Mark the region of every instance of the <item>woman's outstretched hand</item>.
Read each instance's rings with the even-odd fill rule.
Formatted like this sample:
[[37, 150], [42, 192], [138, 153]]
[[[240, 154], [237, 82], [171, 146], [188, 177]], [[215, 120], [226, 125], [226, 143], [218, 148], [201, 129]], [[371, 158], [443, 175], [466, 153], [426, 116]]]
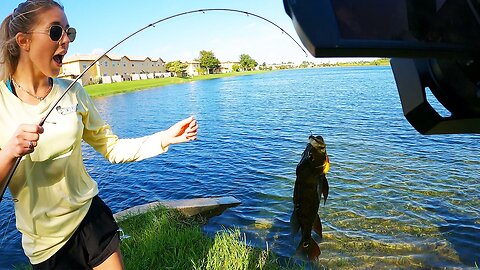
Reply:
[[161, 146], [166, 147], [171, 144], [177, 144], [185, 142], [192, 141], [197, 139], [197, 135], [198, 127], [197, 122], [193, 116], [180, 121], [175, 124], [168, 129], [164, 133], [164, 141]]

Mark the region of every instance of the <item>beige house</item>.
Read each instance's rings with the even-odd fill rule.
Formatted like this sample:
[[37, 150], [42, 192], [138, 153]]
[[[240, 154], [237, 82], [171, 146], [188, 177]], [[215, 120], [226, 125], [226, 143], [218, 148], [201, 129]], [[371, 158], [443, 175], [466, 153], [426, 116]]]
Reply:
[[[268, 63], [267, 68], [271, 68], [272, 70], [281, 69], [286, 69], [286, 68], [290, 69], [297, 68], [298, 66], [292, 63], [283, 63], [281, 64], [269, 64]], [[258, 69], [258, 66], [255, 68]]]
[[[165, 63], [161, 58], [155, 59], [148, 57], [118, 56], [110, 54], [101, 57], [95, 65], [86, 72], [79, 82], [84, 85], [99, 83], [109, 83], [130, 80], [139, 80], [164, 77], [170, 77], [171, 75], [165, 68]], [[77, 54], [64, 59], [61, 71], [59, 77], [74, 79], [78, 76], [97, 59], [101, 55], [88, 54], [90, 55], [81, 55]], [[200, 61], [186, 61], [187, 67], [185, 73], [191, 77], [199, 75], [200, 65]], [[220, 63], [220, 68], [214, 72], [227, 73], [233, 71], [232, 67], [236, 64], [239, 65], [239, 61], [227, 61]]]
[[200, 75], [199, 74], [198, 70], [200, 69], [200, 62], [198, 61], [188, 61], [186, 62], [187, 66], [186, 71], [185, 71], [187, 75], [191, 77], [196, 76]]
[[[83, 72], [98, 56], [92, 55], [73, 55], [75, 56], [67, 57], [63, 60], [63, 64], [58, 77], [69, 78], [75, 78]], [[98, 72], [96, 67], [91, 67], [93, 68], [89, 69], [79, 81], [80, 83], [84, 84], [82, 80], [86, 80], [87, 82], [93, 78], [99, 77]]]
[[[165, 62], [160, 58], [153, 60], [149, 57], [115, 56], [117, 55], [108, 54], [99, 59], [99, 60], [82, 78], [80, 82], [84, 85], [101, 82], [106, 83], [128, 80], [132, 80], [133, 77], [144, 78], [164, 77], [169, 76], [165, 69]], [[98, 55], [74, 55], [64, 59], [61, 71], [59, 77], [75, 78], [79, 75], [95, 60], [100, 56]], [[131, 76], [135, 74], [145, 74], [145, 76]]]
[[226, 73], [233, 72], [233, 65], [240, 65], [240, 62], [238, 61], [227, 61], [225, 62], [221, 62], [220, 65], [220, 72], [222, 73]]

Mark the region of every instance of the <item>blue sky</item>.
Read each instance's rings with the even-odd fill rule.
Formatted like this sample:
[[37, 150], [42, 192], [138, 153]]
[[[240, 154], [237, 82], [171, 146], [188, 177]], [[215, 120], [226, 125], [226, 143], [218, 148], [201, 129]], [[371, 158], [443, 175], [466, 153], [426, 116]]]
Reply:
[[[277, 63], [291, 61], [300, 63], [305, 60], [324, 63], [325, 59], [317, 59], [305, 54], [290, 38], [273, 25], [254, 17], [236, 13], [218, 12], [192, 14], [176, 18], [157, 24], [155, 28], [150, 28], [130, 39], [115, 49], [112, 53], [122, 55], [160, 57], [166, 61], [181, 60], [191, 60], [198, 57], [200, 50], [212, 51], [220, 61], [230, 61], [239, 59], [240, 54], [245, 53], [249, 55], [260, 63]], [[78, 33], [75, 42], [70, 45], [69, 54], [86, 54], [103, 52], [129, 34], [148, 24], [177, 13], [204, 8], [227, 8], [244, 10], [264, 17], [276, 23], [301, 43], [293, 27], [291, 20], [286, 14], [281, 0], [181, 0], [174, 1], [158, 0], [141, 0], [137, 1], [127, 0], [62, 0], [70, 25], [76, 28]], [[5, 18], [21, 1], [3, 0], [0, 9], [0, 14]]]

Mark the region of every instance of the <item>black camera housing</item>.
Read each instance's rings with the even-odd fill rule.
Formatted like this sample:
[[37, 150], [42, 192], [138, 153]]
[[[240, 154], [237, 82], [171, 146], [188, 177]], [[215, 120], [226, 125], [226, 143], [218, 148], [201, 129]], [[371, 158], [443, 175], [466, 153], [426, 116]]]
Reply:
[[[405, 116], [415, 129], [423, 134], [466, 133], [480, 133], [480, 1], [475, 0], [300, 0], [284, 0], [285, 11], [290, 16], [302, 42], [314, 57], [392, 57], [391, 63]], [[427, 86], [444, 107], [452, 114], [447, 117], [440, 116], [427, 101], [425, 90]]]

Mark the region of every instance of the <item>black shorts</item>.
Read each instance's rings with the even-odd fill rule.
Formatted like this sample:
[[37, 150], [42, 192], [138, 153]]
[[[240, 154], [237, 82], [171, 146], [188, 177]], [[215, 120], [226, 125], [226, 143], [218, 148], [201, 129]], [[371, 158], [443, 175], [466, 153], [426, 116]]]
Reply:
[[32, 265], [33, 269], [70, 269], [74, 270], [79, 269], [91, 269], [99, 265], [104, 261], [119, 248], [120, 240], [118, 232], [119, 227], [113, 217], [112, 211], [108, 207], [97, 195], [92, 200], [89, 211], [77, 229], [72, 236], [60, 250], [47, 260], [39, 264]]

